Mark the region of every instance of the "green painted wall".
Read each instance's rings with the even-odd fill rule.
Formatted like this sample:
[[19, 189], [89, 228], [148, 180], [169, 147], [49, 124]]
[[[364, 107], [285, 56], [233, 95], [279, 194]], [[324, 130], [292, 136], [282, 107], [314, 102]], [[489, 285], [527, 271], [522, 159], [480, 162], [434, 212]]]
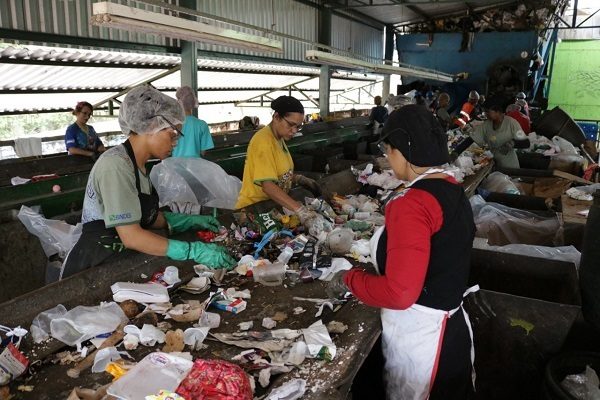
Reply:
[[559, 106], [575, 120], [600, 120], [600, 40], [575, 40], [573, 41], [563, 41], [557, 44], [549, 94], [549, 109]]

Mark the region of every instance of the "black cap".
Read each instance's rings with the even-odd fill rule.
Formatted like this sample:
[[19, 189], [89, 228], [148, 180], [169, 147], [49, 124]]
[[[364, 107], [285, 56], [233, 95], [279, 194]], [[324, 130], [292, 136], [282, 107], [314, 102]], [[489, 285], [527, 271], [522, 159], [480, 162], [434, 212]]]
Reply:
[[295, 98], [291, 96], [284, 96], [279, 97], [271, 102], [271, 108], [279, 114], [283, 116], [287, 113], [291, 112], [295, 112], [304, 114], [304, 108], [301, 102]]
[[508, 98], [504, 96], [497, 95], [489, 98], [484, 102], [483, 107], [486, 110], [491, 111], [495, 111], [504, 113], [507, 106], [513, 102], [512, 99]]
[[407, 105], [392, 112], [384, 126], [382, 134], [382, 140], [390, 144], [401, 152], [410, 163], [419, 167], [438, 166], [449, 162], [449, 156], [447, 144], [447, 135], [433, 114], [425, 107], [421, 105]]

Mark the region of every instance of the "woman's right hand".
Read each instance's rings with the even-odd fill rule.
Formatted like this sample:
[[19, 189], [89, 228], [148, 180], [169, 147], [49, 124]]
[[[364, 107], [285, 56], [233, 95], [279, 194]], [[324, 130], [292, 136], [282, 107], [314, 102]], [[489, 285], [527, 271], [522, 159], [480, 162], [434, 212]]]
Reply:
[[166, 256], [174, 260], [193, 260], [198, 263], [206, 265], [211, 268], [218, 269], [226, 268], [227, 269], [237, 264], [236, 260], [228, 254], [227, 250], [222, 246], [217, 245], [213, 243], [191, 242], [187, 242], [169, 239]]
[[192, 259], [199, 264], [203, 264], [211, 268], [218, 269], [228, 269], [238, 263], [227, 251], [225, 247], [213, 243], [191, 242], [189, 259]]

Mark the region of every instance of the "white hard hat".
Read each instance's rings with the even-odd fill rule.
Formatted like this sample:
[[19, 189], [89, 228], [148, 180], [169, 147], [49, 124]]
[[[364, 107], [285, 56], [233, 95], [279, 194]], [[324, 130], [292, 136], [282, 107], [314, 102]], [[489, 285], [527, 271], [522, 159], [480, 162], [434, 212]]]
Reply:
[[516, 94], [516, 98], [519, 99], [524, 99], [522, 100], [526, 99], [526, 94], [524, 92], [520, 92]]

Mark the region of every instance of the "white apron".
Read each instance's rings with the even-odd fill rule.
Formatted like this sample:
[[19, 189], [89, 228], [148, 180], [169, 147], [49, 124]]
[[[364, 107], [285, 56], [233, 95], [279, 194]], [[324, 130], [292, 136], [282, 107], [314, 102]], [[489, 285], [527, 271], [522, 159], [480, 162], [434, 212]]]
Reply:
[[[471, 339], [472, 382], [475, 386], [473, 334], [469, 318], [461, 303], [457, 308], [449, 311], [435, 309], [415, 304], [405, 310], [394, 310], [382, 308], [381, 312], [382, 330], [382, 349], [386, 361], [384, 371], [385, 377], [387, 398], [391, 400], [426, 400], [429, 396], [436, 373], [447, 319], [453, 315], [460, 309], [464, 315]], [[370, 242], [371, 258], [376, 269], [380, 274], [376, 258], [378, 242], [385, 227], [380, 227], [375, 232]], [[435, 173], [446, 173], [441, 169], [430, 169], [408, 184], [407, 188], [427, 175]], [[473, 286], [464, 293], [463, 297], [478, 290], [480, 286]]]

